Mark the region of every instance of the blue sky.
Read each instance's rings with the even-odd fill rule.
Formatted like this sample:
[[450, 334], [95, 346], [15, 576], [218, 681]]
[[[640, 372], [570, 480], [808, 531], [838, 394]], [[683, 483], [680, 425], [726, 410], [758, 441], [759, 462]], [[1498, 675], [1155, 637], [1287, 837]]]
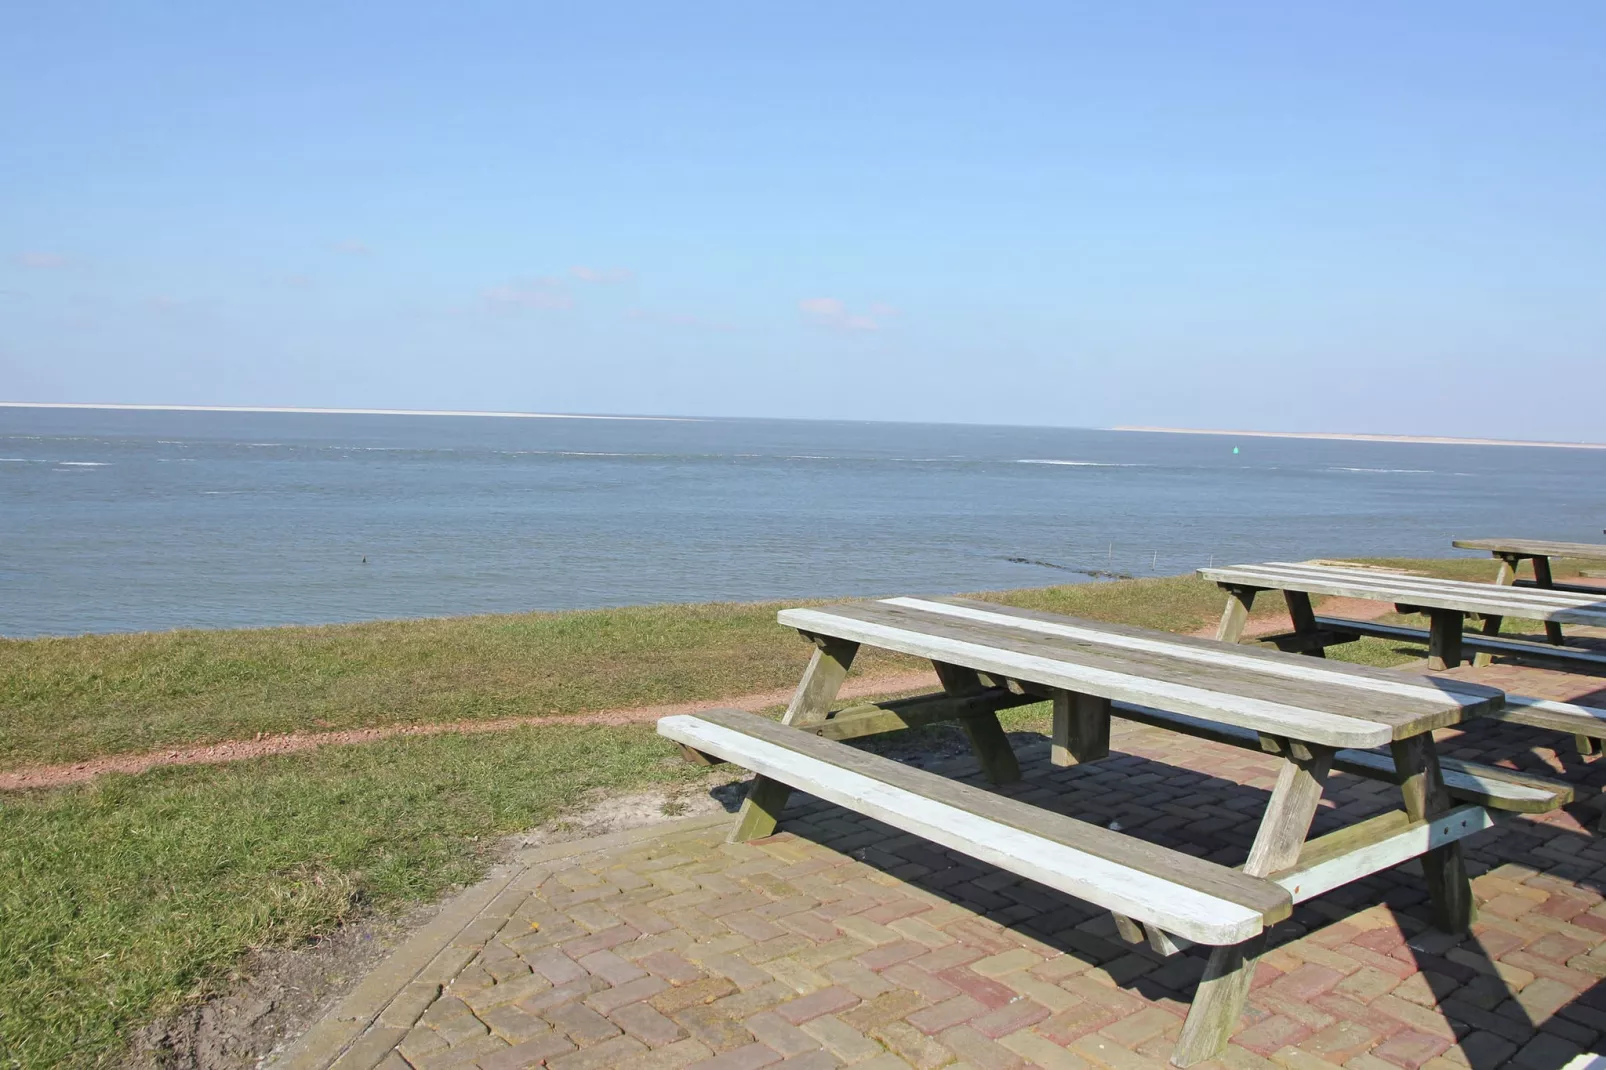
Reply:
[[1139, 424], [1598, 439], [1606, 362], [1606, 13], [1600, 3], [1118, 4], [63, 4], [13, 6], [0, 49], [0, 400], [502, 409], [1099, 425]]

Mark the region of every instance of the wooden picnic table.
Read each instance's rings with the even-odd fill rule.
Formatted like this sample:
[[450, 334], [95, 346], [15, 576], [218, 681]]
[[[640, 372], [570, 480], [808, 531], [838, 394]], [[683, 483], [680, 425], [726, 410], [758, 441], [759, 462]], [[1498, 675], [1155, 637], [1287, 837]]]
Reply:
[[[1182, 1067], [1219, 1053], [1241, 1013], [1266, 930], [1297, 902], [1413, 858], [1421, 858], [1438, 925], [1463, 932], [1471, 922], [1472, 898], [1458, 840], [1491, 823], [1483, 805], [1454, 806], [1452, 794], [1498, 805], [1527, 791], [1532, 809], [1550, 809], [1571, 796], [1550, 784], [1457, 763], [1449, 778], [1432, 744], [1432, 731], [1501, 707], [1504, 693], [1481, 685], [1340, 663], [958, 598], [891, 598], [781, 611], [778, 618], [815, 644], [811, 660], [780, 724], [735, 710], [667, 717], [658, 730], [704, 760], [730, 760], [758, 771], [731, 837], [736, 842], [771, 835], [793, 787], [839, 803], [1112, 910], [1122, 935], [1171, 954], [1193, 941], [1214, 947], [1172, 1060]], [[1053, 700], [1052, 762], [1063, 766], [1095, 761], [1109, 754], [1112, 715], [1280, 755], [1282, 765], [1245, 864], [1234, 870], [841, 745], [843, 741], [952, 719], [964, 728], [986, 775], [996, 783], [1019, 779], [1018, 762], [997, 718], [998, 710], [1046, 698]], [[931, 659], [944, 691], [917, 698], [831, 709], [861, 645]], [[1306, 842], [1327, 776], [1335, 767], [1399, 783], [1403, 809]]]
[[[1606, 596], [1606, 590], [1588, 585], [1559, 583], [1552, 577], [1551, 558], [1558, 557], [1606, 561], [1606, 544], [1594, 544], [1525, 539], [1472, 539], [1452, 541], [1452, 546], [1463, 549], [1486, 550], [1502, 563], [1495, 582], [1500, 585], [1524, 586]], [[1564, 642], [1559, 623], [1546, 622], [1547, 638], [1553, 644], [1560, 645]], [[1523, 560], [1530, 560], [1533, 573], [1532, 580], [1517, 579], [1520, 566]]]
[[[1606, 627], [1606, 590], [1588, 594], [1572, 591], [1496, 585], [1423, 576], [1381, 569], [1284, 562], [1202, 568], [1198, 574], [1216, 582], [1229, 595], [1216, 638], [1229, 642], [1238, 642], [1257, 592], [1272, 590], [1282, 591], [1294, 625], [1293, 632], [1264, 638], [1281, 649], [1320, 655], [1325, 647], [1369, 635], [1428, 643], [1430, 669], [1441, 670], [1460, 665], [1464, 649], [1606, 666], [1606, 654], [1498, 635], [1505, 617], [1536, 620], [1558, 629], [1565, 623]], [[1310, 598], [1313, 593], [1393, 603], [1401, 613], [1424, 612], [1430, 619], [1429, 630], [1314, 614]], [[1469, 615], [1482, 621], [1481, 635], [1466, 635], [1465, 622]]]

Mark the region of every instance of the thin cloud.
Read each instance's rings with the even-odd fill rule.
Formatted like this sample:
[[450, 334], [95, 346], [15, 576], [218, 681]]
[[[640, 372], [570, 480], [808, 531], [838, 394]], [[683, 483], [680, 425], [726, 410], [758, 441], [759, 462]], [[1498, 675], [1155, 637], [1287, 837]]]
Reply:
[[823, 328], [846, 332], [873, 332], [881, 329], [886, 319], [898, 315], [898, 310], [883, 303], [872, 303], [865, 312], [854, 312], [840, 299], [828, 297], [805, 298], [799, 302], [799, 307], [808, 321]]
[[334, 244], [335, 251], [350, 255], [368, 255], [372, 253], [372, 248], [362, 241], [348, 239]]
[[562, 310], [574, 307], [574, 299], [564, 288], [560, 280], [553, 278], [542, 278], [536, 280], [494, 287], [485, 291], [484, 299], [491, 307], [506, 310], [534, 309], [539, 310]]
[[629, 311], [626, 316], [634, 321], [658, 324], [666, 326], [724, 332], [729, 332], [735, 329], [732, 325], [691, 314], [671, 312], [667, 313], [655, 312], [637, 308]]
[[46, 270], [59, 269], [67, 266], [70, 262], [69, 258], [61, 254], [42, 251], [28, 251], [17, 254], [14, 258], [15, 262], [22, 267], [38, 270]]
[[571, 275], [582, 282], [597, 284], [616, 284], [630, 281], [634, 278], [634, 274], [629, 268], [619, 268], [597, 269], [581, 265], [572, 267], [570, 271]]

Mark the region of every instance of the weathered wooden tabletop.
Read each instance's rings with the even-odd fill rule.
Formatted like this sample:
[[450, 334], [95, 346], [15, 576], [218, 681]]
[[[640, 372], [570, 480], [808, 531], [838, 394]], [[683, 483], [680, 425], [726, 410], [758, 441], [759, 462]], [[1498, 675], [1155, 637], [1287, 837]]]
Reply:
[[1486, 551], [1495, 554], [1508, 554], [1526, 557], [1559, 557], [1583, 559], [1606, 560], [1606, 544], [1580, 543], [1517, 538], [1513, 539], [1473, 539], [1452, 541], [1452, 546], [1465, 549]]
[[1332, 747], [1371, 747], [1429, 732], [1500, 707], [1504, 693], [1481, 685], [1319, 660], [1274, 651], [1231, 647], [1218, 642], [1138, 628], [1076, 619], [961, 598], [895, 598], [781, 611], [779, 621], [804, 632], [901, 652], [1042, 686], [1188, 714], [1265, 733]]

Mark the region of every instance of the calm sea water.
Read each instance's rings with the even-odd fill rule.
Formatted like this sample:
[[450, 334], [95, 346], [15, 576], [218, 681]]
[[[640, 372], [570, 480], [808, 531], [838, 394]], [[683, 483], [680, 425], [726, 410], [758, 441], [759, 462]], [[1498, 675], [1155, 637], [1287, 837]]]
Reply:
[[651, 422], [383, 416], [0, 409], [0, 634], [16, 636], [189, 627], [233, 627], [649, 603], [953, 591], [1090, 581], [1085, 572], [1178, 573], [1211, 563], [1353, 555], [1451, 555], [1450, 538], [1516, 534], [1598, 542], [1606, 522], [1606, 452], [1188, 436], [1057, 429], [738, 420]]

